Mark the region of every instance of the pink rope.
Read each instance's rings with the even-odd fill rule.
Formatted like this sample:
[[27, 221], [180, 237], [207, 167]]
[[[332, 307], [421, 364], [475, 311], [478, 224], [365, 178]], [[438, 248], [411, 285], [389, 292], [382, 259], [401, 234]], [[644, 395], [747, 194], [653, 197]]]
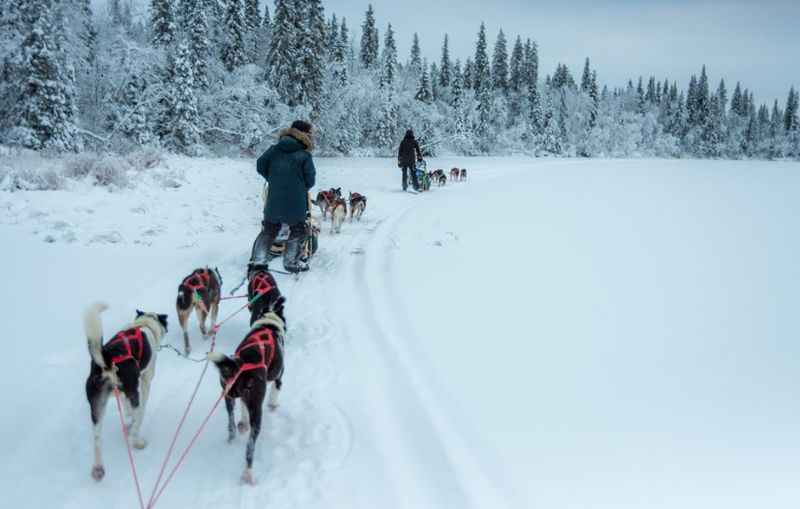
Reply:
[[116, 399], [123, 435], [126, 445], [130, 465], [138, 497], [140, 508], [145, 509], [137, 473], [129, 440], [127, 428], [125, 424], [120, 396], [118, 388], [114, 387], [114, 394]]

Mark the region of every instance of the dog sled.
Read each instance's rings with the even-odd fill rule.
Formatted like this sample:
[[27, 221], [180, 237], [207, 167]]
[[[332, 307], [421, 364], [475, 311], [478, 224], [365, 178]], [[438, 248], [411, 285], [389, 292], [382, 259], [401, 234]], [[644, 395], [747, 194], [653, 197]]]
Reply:
[[[305, 239], [301, 246], [301, 255], [300, 260], [307, 263], [313, 255], [317, 252], [319, 244], [318, 240], [321, 229], [319, 223], [312, 217], [308, 217], [305, 223]], [[276, 258], [282, 257], [286, 249], [286, 242], [288, 238], [283, 238], [279, 235], [268, 250], [267, 256], [267, 260], [271, 261]]]
[[419, 183], [419, 191], [426, 191], [430, 190], [431, 185], [431, 181], [430, 177], [427, 172], [427, 163], [423, 160], [417, 162], [415, 169], [418, 185]]

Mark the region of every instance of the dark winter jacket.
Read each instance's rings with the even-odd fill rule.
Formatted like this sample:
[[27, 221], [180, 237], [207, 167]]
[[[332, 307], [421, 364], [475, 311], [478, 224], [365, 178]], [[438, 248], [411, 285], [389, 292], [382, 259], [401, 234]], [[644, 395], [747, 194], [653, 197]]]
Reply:
[[399, 146], [398, 155], [398, 162], [401, 167], [415, 167], [415, 160], [421, 160], [422, 156], [419, 145], [413, 136], [407, 133]]
[[269, 183], [267, 201], [264, 211], [264, 218], [267, 222], [294, 224], [304, 221], [308, 210], [308, 190], [314, 186], [316, 170], [310, 152], [313, 148], [313, 143], [308, 135], [296, 129], [290, 128], [280, 132], [280, 140], [263, 153], [257, 160], [257, 170]]

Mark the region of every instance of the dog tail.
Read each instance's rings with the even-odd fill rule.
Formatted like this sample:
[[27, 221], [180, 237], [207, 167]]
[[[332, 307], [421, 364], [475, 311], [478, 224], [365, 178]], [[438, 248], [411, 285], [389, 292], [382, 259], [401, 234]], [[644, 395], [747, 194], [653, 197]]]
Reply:
[[83, 317], [85, 334], [87, 339], [89, 352], [94, 362], [102, 368], [106, 368], [105, 362], [102, 355], [102, 344], [103, 332], [100, 314], [109, 308], [105, 302], [96, 302], [89, 307], [84, 313]]
[[179, 311], [184, 311], [189, 310], [193, 301], [194, 297], [194, 293], [190, 288], [186, 287], [183, 284], [179, 286], [176, 302], [176, 306]]

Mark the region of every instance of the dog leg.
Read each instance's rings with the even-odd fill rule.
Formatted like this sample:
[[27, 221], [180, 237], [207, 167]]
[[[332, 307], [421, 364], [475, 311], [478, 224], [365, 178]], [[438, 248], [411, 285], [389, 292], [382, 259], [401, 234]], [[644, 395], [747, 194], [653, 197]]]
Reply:
[[90, 402], [91, 419], [93, 424], [94, 456], [94, 462], [91, 475], [94, 480], [99, 481], [104, 479], [105, 471], [102, 459], [101, 443], [103, 418], [104, 418], [106, 406], [110, 392], [107, 388], [102, 388], [100, 392], [93, 397]]
[[250, 435], [246, 449], [246, 466], [242, 476], [242, 481], [248, 484], [252, 485], [256, 484], [252, 474], [252, 465], [256, 441], [260, 432], [262, 414], [260, 401], [258, 404], [253, 404], [251, 408], [249, 408], [250, 420]]
[[219, 301], [216, 302], [211, 305], [211, 327], [212, 329], [216, 326], [217, 322], [219, 307]]
[[207, 339], [207, 335], [206, 320], [208, 314], [205, 310], [201, 308], [203, 307], [199, 305], [195, 307], [198, 322], [201, 332], [205, 339]]
[[230, 444], [235, 438], [235, 432], [236, 428], [234, 418], [235, 400], [230, 397], [225, 397], [225, 404], [228, 415], [228, 436], [227, 440]]
[[179, 322], [183, 333], [185, 353], [188, 356], [191, 350], [189, 341], [189, 337], [187, 327], [188, 319], [191, 312], [191, 307], [187, 310], [182, 310], [178, 312]]
[[248, 409], [246, 404], [241, 404], [241, 418], [238, 424], [238, 430], [240, 434], [244, 434], [248, 432], [250, 428], [249, 421], [250, 423], [250, 418]]
[[272, 383], [270, 391], [268, 402], [268, 407], [271, 411], [275, 411], [279, 406], [279, 399], [282, 382], [279, 378]]
[[139, 392], [139, 385], [138, 380], [126, 384], [123, 380], [123, 389], [132, 409], [132, 423], [130, 429], [129, 437], [131, 441], [131, 445], [137, 449], [142, 449], [146, 447], [146, 441], [139, 436], [143, 417], [143, 407]]

